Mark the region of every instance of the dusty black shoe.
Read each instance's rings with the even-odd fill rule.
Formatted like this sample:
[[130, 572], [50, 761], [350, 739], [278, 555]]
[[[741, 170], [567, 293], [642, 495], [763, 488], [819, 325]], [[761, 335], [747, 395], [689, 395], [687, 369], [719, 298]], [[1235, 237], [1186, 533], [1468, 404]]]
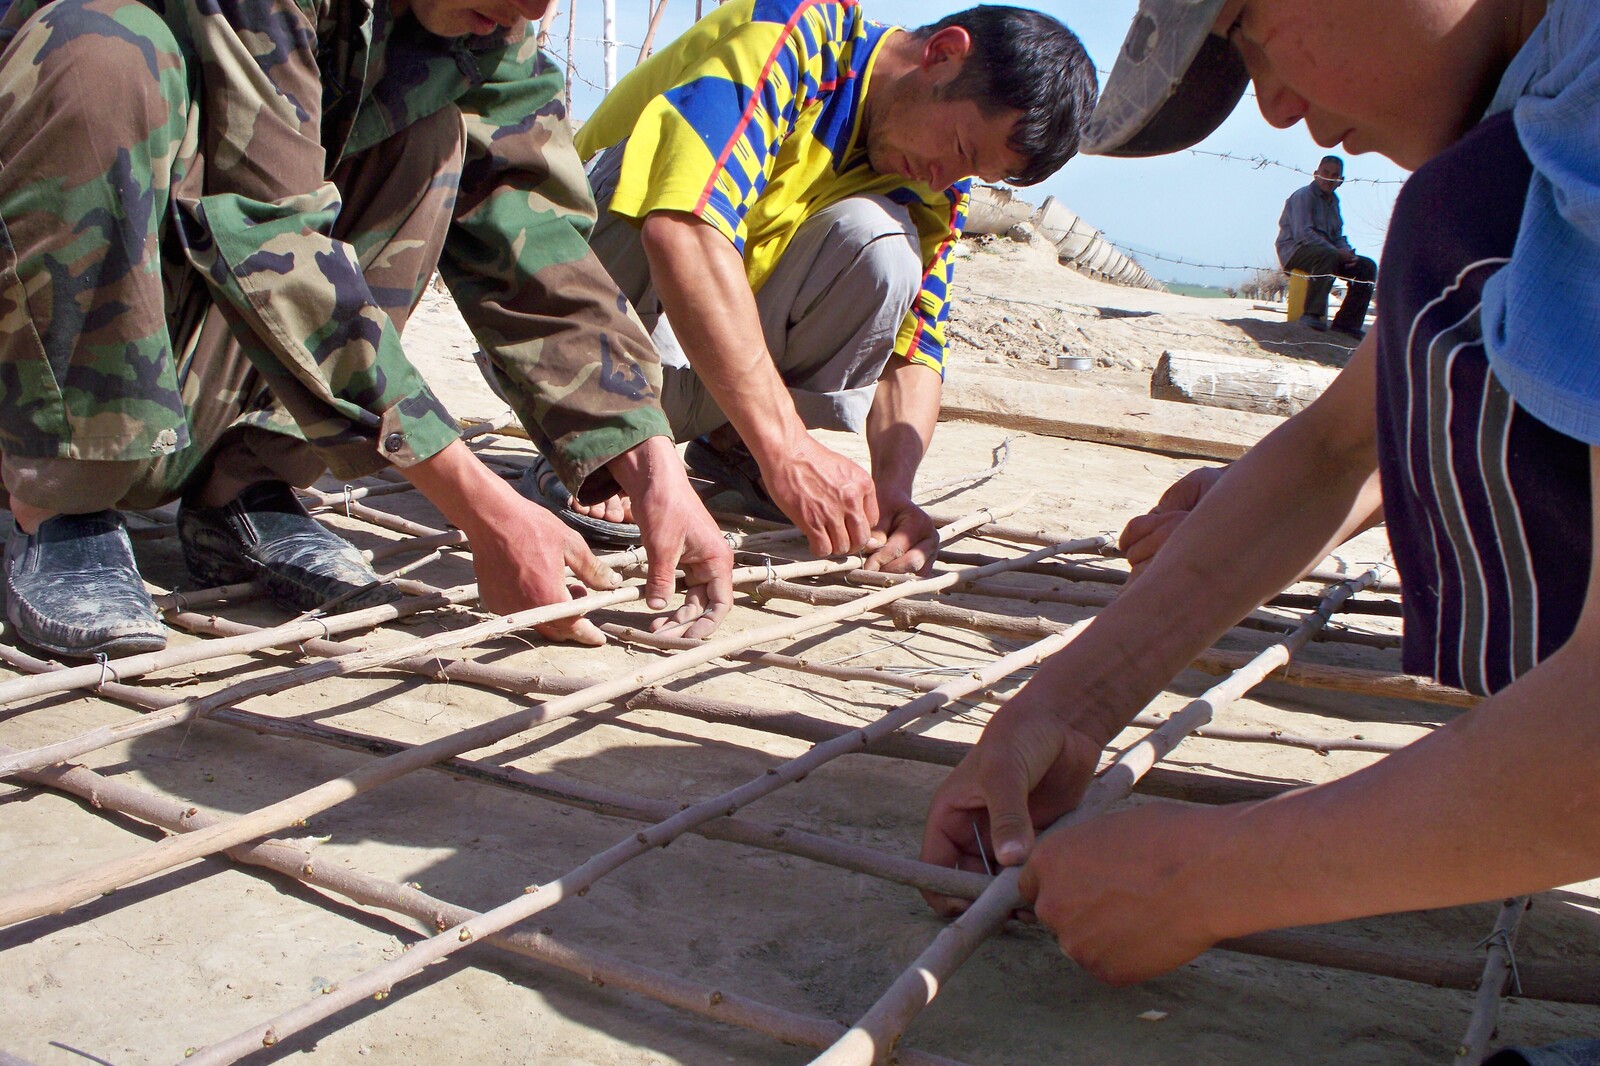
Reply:
[[705, 488], [697, 488], [707, 509], [741, 513], [757, 518], [787, 524], [791, 521], [777, 506], [762, 484], [760, 469], [754, 457], [742, 443], [732, 448], [720, 450], [713, 446], [707, 437], [701, 436], [686, 447], [684, 457], [686, 469], [691, 476], [707, 483]]
[[7, 618], [23, 641], [47, 651], [68, 657], [115, 657], [161, 650], [166, 644], [165, 628], [137, 570], [124, 520], [115, 510], [106, 510], [90, 514], [56, 516], [42, 522], [32, 536], [16, 530], [7, 541], [4, 556]]
[[392, 584], [382, 583], [358, 549], [310, 517], [286, 482], [264, 481], [246, 488], [231, 502], [220, 507], [205, 507], [186, 500], [179, 507], [177, 526], [184, 559], [191, 574], [208, 586], [260, 580], [278, 603], [300, 612], [312, 610], [339, 599], [327, 609], [335, 613], [381, 605], [398, 599], [401, 593]]

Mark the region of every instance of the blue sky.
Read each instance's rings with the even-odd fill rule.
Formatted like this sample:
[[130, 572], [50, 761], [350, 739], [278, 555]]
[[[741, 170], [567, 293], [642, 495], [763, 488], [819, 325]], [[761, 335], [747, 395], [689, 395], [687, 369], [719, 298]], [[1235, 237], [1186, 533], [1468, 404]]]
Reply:
[[[1157, 278], [1217, 285], [1235, 284], [1246, 272], [1183, 266], [1137, 252], [1231, 267], [1275, 265], [1273, 243], [1284, 198], [1310, 178], [1283, 168], [1184, 153], [1142, 161], [1078, 157], [1047, 181], [1021, 194], [1036, 204], [1051, 194], [1127, 249]], [[1347, 235], [1361, 253], [1378, 258], [1390, 210], [1405, 172], [1378, 155], [1346, 157], [1346, 177], [1380, 182], [1348, 181], [1340, 193]], [[1283, 132], [1267, 125], [1248, 96], [1226, 123], [1196, 149], [1276, 161], [1310, 171], [1324, 153], [1299, 126]], [[1137, 5], [1135, 0], [1046, 0], [1029, 5], [1061, 18], [1078, 34], [1097, 66], [1109, 69]], [[573, 105], [576, 116], [585, 117], [598, 102], [602, 77], [600, 4], [595, 0], [562, 0], [551, 48], [564, 58], [568, 3], [577, 4]], [[862, 0], [872, 19], [915, 27], [971, 5], [963, 0]], [[647, 0], [617, 0], [618, 76], [633, 67], [648, 20]], [[670, 0], [656, 41], [668, 41], [693, 21], [694, 0]]]

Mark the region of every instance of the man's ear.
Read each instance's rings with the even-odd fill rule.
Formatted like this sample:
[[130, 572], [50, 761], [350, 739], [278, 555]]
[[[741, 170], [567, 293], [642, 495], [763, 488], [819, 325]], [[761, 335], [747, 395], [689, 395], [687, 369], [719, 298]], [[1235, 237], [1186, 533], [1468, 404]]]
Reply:
[[957, 68], [973, 49], [973, 42], [967, 30], [959, 26], [949, 26], [933, 34], [925, 40], [919, 65], [926, 72], [931, 72], [942, 64], [953, 62]]

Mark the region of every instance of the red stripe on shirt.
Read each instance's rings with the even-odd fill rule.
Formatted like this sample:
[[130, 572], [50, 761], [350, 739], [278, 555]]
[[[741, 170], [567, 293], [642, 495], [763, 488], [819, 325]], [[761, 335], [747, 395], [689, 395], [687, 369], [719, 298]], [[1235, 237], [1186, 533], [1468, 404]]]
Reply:
[[[730, 139], [717, 157], [715, 167], [695, 206], [694, 213], [697, 217], [703, 212], [715, 188], [716, 177], [726, 168], [727, 161], [735, 147], [743, 138], [744, 131], [750, 122], [761, 95], [758, 91], [753, 94]], [[784, 49], [789, 37], [802, 17], [814, 7], [824, 3], [835, 2], [848, 9], [857, 6], [854, 0], [808, 0], [793, 13], [776, 45], [763, 65], [755, 88], [765, 83], [773, 66]]]

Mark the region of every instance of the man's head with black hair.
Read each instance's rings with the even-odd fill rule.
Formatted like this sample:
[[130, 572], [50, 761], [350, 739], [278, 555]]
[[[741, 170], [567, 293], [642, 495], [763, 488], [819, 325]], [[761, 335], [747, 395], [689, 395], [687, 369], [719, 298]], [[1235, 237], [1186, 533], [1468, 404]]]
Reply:
[[1058, 20], [1034, 10], [986, 4], [952, 15], [932, 25], [890, 35], [876, 59], [862, 121], [863, 137], [873, 168], [943, 189], [966, 177], [1033, 185], [1052, 174], [1077, 152], [1081, 130], [1094, 109], [1097, 87], [1094, 68], [1077, 37]]
[[1097, 95], [1096, 70], [1076, 35], [1057, 19], [1032, 9], [982, 4], [909, 32], [922, 41], [949, 27], [963, 28], [973, 43], [960, 74], [940, 91], [942, 99], [974, 101], [987, 115], [1008, 111], [1022, 112], [1009, 138], [1010, 146], [1028, 162], [1023, 172], [1007, 176], [1011, 184], [1032, 185], [1049, 177], [1077, 153], [1081, 131], [1093, 111]]

